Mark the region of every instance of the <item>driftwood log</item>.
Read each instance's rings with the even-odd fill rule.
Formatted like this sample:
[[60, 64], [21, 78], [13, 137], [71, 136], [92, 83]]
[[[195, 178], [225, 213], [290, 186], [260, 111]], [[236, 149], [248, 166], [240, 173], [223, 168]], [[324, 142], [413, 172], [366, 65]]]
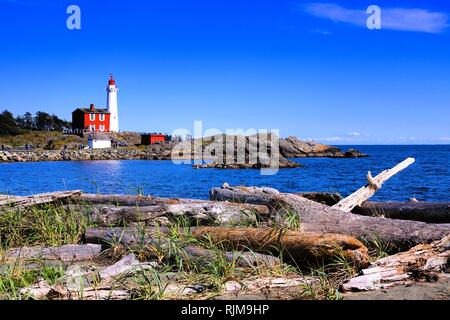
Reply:
[[[120, 228], [87, 228], [84, 238], [86, 242], [109, 246], [115, 243], [119, 243], [132, 250], [141, 250], [145, 247], [150, 254], [154, 253], [156, 257], [158, 252], [163, 252], [167, 254], [166, 258], [170, 259], [171, 245], [169, 241], [165, 235], [169, 230], [163, 227], [157, 228], [147, 228], [143, 230], [139, 228], [130, 227]], [[234, 261], [238, 267], [251, 267], [260, 266], [271, 267], [281, 264], [281, 261], [275, 257], [257, 253], [249, 252], [237, 252], [232, 251], [224, 253], [224, 257], [230, 262]], [[205, 248], [199, 245], [190, 245], [182, 245], [182, 250], [175, 253], [180, 255], [189, 261], [201, 264], [207, 263], [217, 258], [217, 252]], [[186, 230], [180, 230], [182, 234]]]
[[220, 224], [236, 224], [250, 222], [255, 222], [264, 217], [268, 218], [269, 214], [269, 210], [266, 206], [246, 204], [228, 203], [224, 203], [201, 200], [183, 199], [177, 199], [137, 196], [107, 195], [99, 195], [83, 194], [77, 198], [85, 203], [89, 203], [93, 205], [93, 209], [92, 213], [103, 226], [107, 226], [122, 221], [127, 223], [148, 221], [161, 217], [175, 218], [180, 217], [195, 220], [200, 223], [206, 222]]
[[224, 187], [220, 188], [213, 188], [210, 192], [211, 200], [230, 201], [267, 205], [271, 209], [273, 222], [281, 225], [285, 220], [287, 215], [294, 213], [299, 215], [301, 231], [323, 233], [337, 233], [350, 235], [360, 239], [377, 240], [392, 244], [401, 250], [406, 250], [417, 244], [430, 242], [441, 239], [450, 233], [450, 224], [429, 224], [422, 222], [379, 218], [362, 216], [348, 213], [338, 209], [323, 205], [294, 194], [281, 193], [274, 189], [270, 188], [244, 187]]
[[394, 219], [408, 220], [421, 221], [431, 223], [450, 223], [450, 203], [426, 202], [374, 202], [366, 201], [359, 207], [354, 208], [352, 212], [360, 215], [369, 216], [381, 216]]
[[[379, 202], [365, 201], [360, 206], [356, 206], [352, 211], [352, 213], [367, 216], [383, 217], [395, 219], [419, 221], [430, 223], [450, 223], [450, 202], [420, 202], [416, 201], [402, 202]], [[339, 193], [321, 192], [299, 192], [294, 194], [301, 196], [310, 200], [331, 206], [334, 205], [344, 198]]]
[[40, 261], [38, 260], [59, 261], [67, 263], [72, 263], [84, 261], [89, 261], [93, 260], [95, 256], [99, 254], [101, 250], [101, 246], [96, 244], [87, 244], [83, 245], [65, 245], [57, 247], [30, 247], [14, 248], [7, 250], [3, 255], [4, 262], [10, 262], [31, 260]]
[[64, 201], [68, 199], [81, 194], [82, 191], [76, 190], [74, 191], [67, 191], [57, 192], [38, 194], [30, 196], [16, 196], [0, 195], [0, 207], [27, 207], [36, 205], [47, 204], [52, 203], [58, 201]]
[[113, 280], [119, 277], [140, 271], [148, 269], [153, 269], [157, 264], [148, 263], [148, 262], [143, 263], [138, 260], [133, 253], [130, 253], [117, 262], [112, 265], [105, 268], [99, 272], [99, 277], [103, 284]]
[[368, 265], [369, 259], [367, 248], [358, 240], [350, 236], [335, 234], [322, 234], [292, 231], [293, 230], [280, 230], [269, 228], [241, 228], [219, 227], [199, 227], [192, 230], [192, 235], [199, 240], [206, 240], [216, 244], [222, 245], [229, 250], [253, 250], [259, 252], [270, 253], [276, 255], [282, 254], [288, 260], [294, 262], [300, 266], [321, 264], [330, 262], [339, 257], [344, 258], [357, 267], [363, 267]]
[[382, 289], [401, 284], [408, 284], [420, 280], [426, 280], [433, 281], [444, 271], [449, 268], [450, 250], [450, 235], [441, 240], [428, 244], [422, 244], [414, 247], [408, 251], [400, 253], [380, 259], [375, 262], [368, 268], [361, 271], [361, 275], [351, 279], [341, 288], [345, 291], [361, 291]]
[[36, 285], [20, 289], [20, 294], [26, 297], [31, 297], [35, 299], [78, 300], [124, 300], [129, 299], [133, 296], [130, 290], [118, 290], [111, 286], [91, 287], [86, 287], [79, 290], [74, 290], [58, 285], [51, 286], [46, 283], [38, 283]]
[[415, 162], [415, 158], [408, 158], [391, 169], [386, 170], [382, 172], [373, 178], [370, 171], [368, 172], [367, 177], [369, 184], [363, 187], [362, 187], [355, 192], [349, 196], [343, 199], [332, 207], [347, 212], [351, 212], [353, 208], [360, 205], [374, 195], [376, 191], [380, 189], [383, 183], [396, 174], [406, 168], [410, 165]]

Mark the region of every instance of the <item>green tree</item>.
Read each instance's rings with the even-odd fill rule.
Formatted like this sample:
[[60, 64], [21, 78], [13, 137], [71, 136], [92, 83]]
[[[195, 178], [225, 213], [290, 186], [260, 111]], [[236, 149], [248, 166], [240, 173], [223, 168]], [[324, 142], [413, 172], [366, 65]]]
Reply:
[[61, 131], [65, 129], [69, 129], [71, 127], [71, 123], [67, 121], [63, 120], [59, 118], [55, 115], [53, 114], [51, 115], [45, 112], [38, 111], [40, 112], [37, 112], [34, 118], [34, 128], [35, 130], [44, 131]]
[[7, 110], [4, 110], [0, 115], [0, 134], [12, 135], [19, 134], [21, 130], [20, 129], [17, 124], [12, 113]]
[[30, 112], [26, 112], [23, 116], [24, 127], [22, 128], [25, 129], [32, 130], [33, 128], [33, 117], [31, 113]]
[[66, 121], [57, 117], [57, 116], [53, 114], [52, 116], [53, 120], [54, 127], [53, 130], [63, 131], [63, 130], [72, 128], [71, 127], [71, 122]]
[[54, 130], [55, 125], [54, 122], [54, 118], [49, 114], [45, 112], [38, 111], [35, 116], [34, 119], [34, 125], [36, 130], [41, 131], [50, 131]]

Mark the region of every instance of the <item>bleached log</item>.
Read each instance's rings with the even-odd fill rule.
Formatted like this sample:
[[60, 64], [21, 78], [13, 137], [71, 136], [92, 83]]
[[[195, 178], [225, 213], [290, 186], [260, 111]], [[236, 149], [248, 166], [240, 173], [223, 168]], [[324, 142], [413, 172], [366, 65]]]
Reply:
[[394, 245], [401, 250], [406, 250], [417, 244], [430, 242], [441, 239], [450, 233], [450, 224], [429, 224], [422, 222], [380, 218], [362, 216], [354, 214], [349, 214], [341, 210], [317, 203], [294, 194], [277, 192], [279, 191], [269, 188], [245, 187], [230, 187], [226, 188], [213, 188], [210, 192], [211, 200], [232, 201], [267, 205], [271, 210], [272, 220], [279, 225], [285, 223], [287, 215], [298, 214], [300, 222], [300, 230], [310, 232], [347, 234], [362, 239], [373, 239]]
[[52, 203], [58, 201], [63, 201], [73, 197], [81, 194], [81, 191], [77, 190], [73, 191], [67, 191], [46, 193], [23, 197], [19, 196], [3, 196], [0, 200], [0, 207], [18, 207], [22, 208], [36, 205], [47, 204]]
[[258, 252], [275, 254], [276, 255], [282, 253], [287, 260], [294, 262], [300, 266], [310, 265], [323, 262], [327, 263], [338, 257], [344, 258], [357, 267], [364, 267], [368, 265], [369, 261], [368, 250], [361, 242], [350, 236], [335, 234], [330, 234], [301, 232], [289, 230], [279, 230], [271, 228], [243, 228], [221, 227], [199, 227], [192, 230], [192, 235], [199, 240], [205, 240], [223, 246], [229, 250], [253, 250]]
[[101, 246], [96, 244], [87, 244], [83, 245], [65, 245], [57, 247], [26, 247], [9, 249], [4, 253], [3, 258], [6, 262], [13, 262], [19, 260], [42, 260], [59, 261], [67, 263], [71, 263], [92, 260], [95, 256], [99, 254], [101, 250]]
[[[190, 220], [194, 220], [199, 224], [213, 223], [214, 224], [227, 224], [254, 223], [258, 221], [260, 217], [268, 217], [269, 213], [269, 209], [265, 206], [207, 201], [184, 199], [170, 201], [165, 198], [154, 198], [151, 205], [146, 202], [147, 206], [120, 206], [116, 207], [109, 204], [94, 204], [90, 211], [92, 217], [103, 226], [107, 226], [116, 224], [120, 222], [130, 223], [137, 222], [151, 222], [156, 219], [161, 217], [174, 218], [182, 217]], [[77, 208], [78, 204], [69, 206]]]
[[80, 291], [72, 290], [62, 286], [37, 285], [21, 289], [20, 292], [23, 296], [39, 300], [47, 299], [48, 300], [125, 300], [131, 298], [131, 292], [127, 290], [117, 290], [110, 287], [102, 287], [96, 288], [90, 287], [84, 288]]
[[400, 253], [380, 259], [375, 262], [368, 268], [361, 271], [361, 275], [351, 279], [342, 286], [343, 291], [362, 291], [382, 289], [397, 285], [407, 284], [430, 277], [434, 274], [443, 272], [447, 268], [450, 257], [450, 235], [441, 240], [428, 244], [422, 244], [414, 247], [408, 251]]
[[366, 201], [361, 206], [353, 208], [352, 213], [367, 216], [380, 216], [393, 219], [420, 221], [431, 223], [450, 223], [450, 202], [374, 202]]
[[19, 293], [22, 297], [27, 298], [31, 298], [39, 300], [46, 298], [52, 289], [52, 287], [45, 281], [41, 279], [39, 282], [31, 286], [26, 287], [19, 290]]
[[307, 286], [313, 283], [318, 280], [311, 277], [280, 277], [260, 276], [256, 276], [247, 278], [239, 282], [231, 280], [232, 281], [227, 281], [224, 285], [224, 295], [237, 294], [243, 294], [247, 293], [254, 294], [260, 294], [266, 292], [268, 288], [271, 290], [278, 289], [282, 290], [293, 289], [297, 289], [301, 286]]
[[[84, 193], [75, 199], [77, 200], [93, 204], [104, 204], [116, 206], [137, 206], [141, 207], [146, 206], [151, 206], [157, 204], [156, 199], [150, 196], [140, 196], [113, 194], [86, 194]], [[173, 203], [177, 203], [179, 201], [176, 199], [170, 199]]]
[[135, 255], [132, 253], [124, 257], [120, 260], [114, 264], [105, 268], [99, 272], [100, 280], [101, 278], [102, 283], [109, 281], [120, 276], [126, 275], [143, 270], [152, 269], [157, 266], [157, 264], [151, 263], [142, 263], [136, 259]]
[[130, 206], [123, 206], [117, 207], [110, 205], [93, 205], [92, 207], [84, 208], [77, 205], [70, 205], [71, 207], [78, 208], [85, 211], [98, 225], [103, 226], [119, 225], [123, 223], [130, 224], [135, 222], [148, 223], [161, 221], [161, 218], [166, 216], [166, 213], [160, 205], [144, 206], [140, 207]]
[[131, 292], [128, 290], [117, 290], [110, 286], [94, 287], [87, 287], [80, 290], [71, 290], [67, 288], [60, 286], [53, 286], [50, 291], [46, 296], [48, 299], [69, 300], [125, 300], [131, 298]]
[[349, 196], [343, 199], [332, 207], [347, 212], [351, 212], [353, 208], [360, 205], [374, 195], [376, 191], [382, 187], [383, 183], [396, 174], [406, 168], [410, 165], [415, 162], [415, 158], [408, 158], [391, 169], [386, 170], [382, 172], [373, 178], [370, 171], [368, 172], [367, 177], [369, 183], [365, 186], [360, 188]]

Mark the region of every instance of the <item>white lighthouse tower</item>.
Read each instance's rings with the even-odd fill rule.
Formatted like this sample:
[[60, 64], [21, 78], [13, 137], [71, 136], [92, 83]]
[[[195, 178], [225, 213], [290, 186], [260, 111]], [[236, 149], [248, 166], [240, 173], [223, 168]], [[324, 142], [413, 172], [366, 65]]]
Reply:
[[117, 95], [118, 89], [113, 78], [112, 74], [110, 74], [110, 78], [108, 82], [108, 85], [106, 89], [107, 93], [107, 109], [110, 114], [110, 131], [113, 132], [118, 132], [119, 130], [118, 107]]

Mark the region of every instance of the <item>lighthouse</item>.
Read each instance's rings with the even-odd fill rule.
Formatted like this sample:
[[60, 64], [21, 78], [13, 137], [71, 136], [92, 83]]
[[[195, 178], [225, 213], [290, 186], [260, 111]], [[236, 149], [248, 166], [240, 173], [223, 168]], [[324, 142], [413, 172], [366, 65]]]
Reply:
[[119, 130], [118, 107], [117, 95], [118, 89], [112, 75], [110, 75], [110, 80], [109, 78], [107, 89], [106, 87], [107, 95], [107, 110], [110, 114], [110, 131], [113, 132], [118, 132]]

